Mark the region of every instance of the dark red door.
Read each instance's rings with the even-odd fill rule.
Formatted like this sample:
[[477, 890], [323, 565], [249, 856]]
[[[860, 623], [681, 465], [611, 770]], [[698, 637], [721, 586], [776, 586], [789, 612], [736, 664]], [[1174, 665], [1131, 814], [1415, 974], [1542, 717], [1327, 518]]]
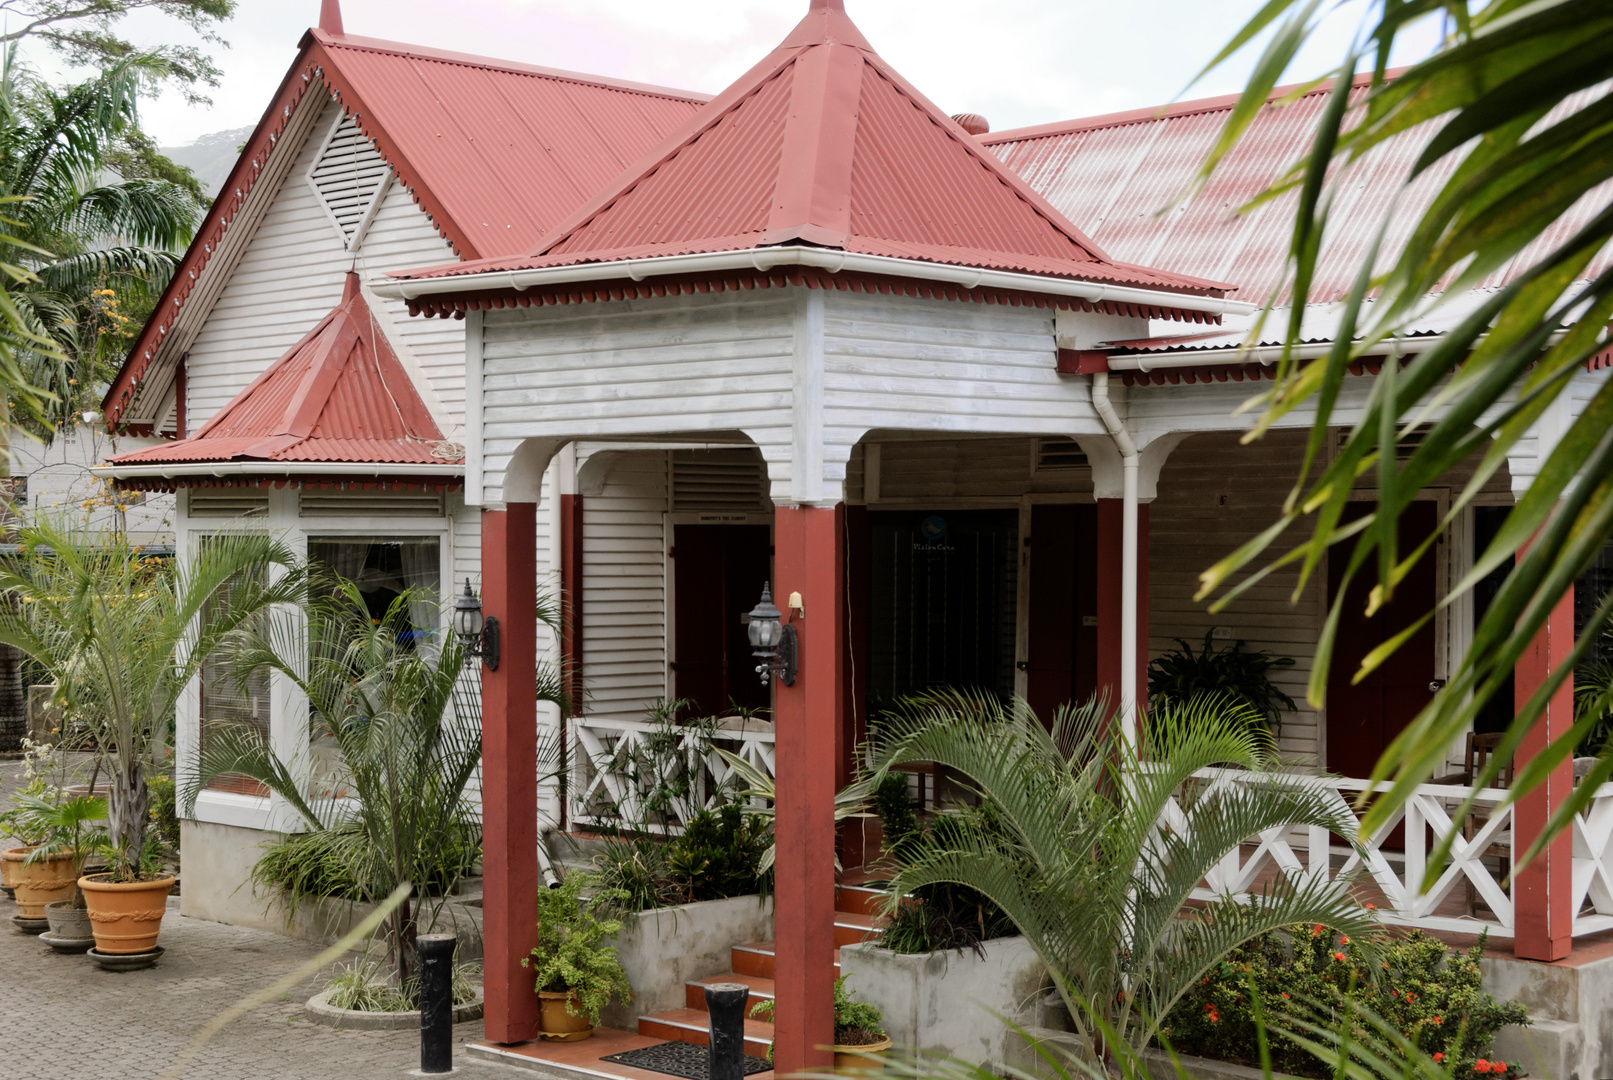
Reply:
[[[1431, 621], [1404, 643], [1387, 661], [1356, 685], [1350, 682], [1367, 653], [1426, 614], [1436, 602], [1436, 551], [1429, 552], [1397, 587], [1394, 600], [1369, 618], [1365, 614], [1367, 597], [1377, 578], [1374, 567], [1364, 568], [1351, 584], [1340, 618], [1327, 689], [1327, 770], [1333, 774], [1367, 778], [1388, 745], [1432, 699], [1430, 685], [1435, 677], [1435, 632]], [[1413, 549], [1437, 524], [1437, 507], [1432, 501], [1413, 502], [1400, 517], [1399, 549], [1402, 554]], [[1329, 601], [1336, 597], [1353, 539], [1332, 550], [1329, 561]], [[1361, 517], [1371, 509], [1371, 504], [1353, 504], [1344, 517], [1346, 521]]]
[[1037, 716], [1049, 724], [1057, 709], [1066, 704], [1084, 702], [1096, 688], [1096, 508], [1089, 505], [1035, 505], [1032, 510], [1028, 552], [1029, 588], [1026, 698]]
[[720, 716], [733, 704], [749, 708], [767, 708], [770, 703], [769, 693], [756, 674], [742, 617], [754, 607], [771, 575], [771, 533], [766, 525], [675, 525], [674, 530], [674, 695], [694, 702], [693, 716]]

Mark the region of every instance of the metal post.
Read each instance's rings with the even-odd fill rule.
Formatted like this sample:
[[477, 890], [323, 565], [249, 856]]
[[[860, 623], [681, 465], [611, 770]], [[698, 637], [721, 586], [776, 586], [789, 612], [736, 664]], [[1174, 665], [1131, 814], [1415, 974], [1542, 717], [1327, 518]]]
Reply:
[[452, 967], [457, 937], [452, 934], [425, 934], [417, 937], [417, 945], [420, 962], [421, 1072], [427, 1074], [452, 1072], [452, 1033], [453, 1013], [452, 990]]
[[743, 983], [716, 983], [706, 985], [704, 991], [709, 1017], [709, 1080], [744, 1080], [744, 1022], [750, 989]]

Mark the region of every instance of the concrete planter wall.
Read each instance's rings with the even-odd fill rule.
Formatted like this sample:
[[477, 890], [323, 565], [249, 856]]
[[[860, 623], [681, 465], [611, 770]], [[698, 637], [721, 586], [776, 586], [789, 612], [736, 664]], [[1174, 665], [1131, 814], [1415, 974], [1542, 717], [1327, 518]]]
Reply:
[[971, 951], [902, 955], [868, 942], [841, 948], [841, 971], [855, 997], [881, 1008], [886, 1031], [896, 1046], [955, 1056], [974, 1062], [1008, 1060], [1020, 1040], [1003, 1021], [1003, 1017], [1025, 1027], [1038, 1023], [1038, 1001], [1049, 980], [1045, 967], [1024, 937], [1007, 937], [985, 942], [983, 959]]
[[685, 1007], [686, 999], [685, 983], [731, 970], [731, 949], [735, 946], [773, 938], [773, 902], [751, 895], [647, 911], [625, 920], [623, 929], [614, 942], [635, 995], [632, 1004], [613, 1003], [601, 1013], [602, 1025], [636, 1032], [638, 1016]]

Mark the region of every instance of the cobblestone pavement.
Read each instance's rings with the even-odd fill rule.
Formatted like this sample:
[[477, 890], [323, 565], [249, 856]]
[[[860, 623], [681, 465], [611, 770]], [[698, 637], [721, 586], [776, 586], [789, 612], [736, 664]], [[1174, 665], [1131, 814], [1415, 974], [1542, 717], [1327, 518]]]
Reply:
[[[145, 1080], [159, 1076], [204, 1023], [224, 1009], [296, 968], [319, 951], [315, 946], [271, 933], [181, 917], [172, 898], [160, 938], [166, 954], [153, 969], [124, 975], [102, 972], [87, 957], [55, 954], [35, 937], [14, 931], [8, 922], [17, 909], [0, 893], [0, 1042], [8, 1080]], [[344, 1080], [392, 1080], [419, 1068], [418, 1031], [372, 1032], [342, 1031], [310, 1023], [302, 1015], [303, 1003], [320, 989], [325, 977], [321, 974], [227, 1026], [190, 1064], [183, 1074], [188, 1080], [340, 1078]], [[480, 1020], [455, 1026], [456, 1074], [517, 1079], [523, 1071], [467, 1059], [462, 1046], [483, 1036]], [[0, 798], [15, 780], [16, 762], [0, 763]]]

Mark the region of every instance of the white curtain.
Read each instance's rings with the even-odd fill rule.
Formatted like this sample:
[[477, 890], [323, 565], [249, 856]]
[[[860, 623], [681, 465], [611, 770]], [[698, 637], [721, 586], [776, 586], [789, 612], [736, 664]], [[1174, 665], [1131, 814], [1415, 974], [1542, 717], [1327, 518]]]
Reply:
[[437, 539], [410, 539], [399, 542], [404, 583], [413, 592], [411, 602], [411, 622], [419, 635], [416, 640], [422, 643], [435, 641], [440, 627], [439, 611], [441, 591], [440, 568], [440, 547]]

